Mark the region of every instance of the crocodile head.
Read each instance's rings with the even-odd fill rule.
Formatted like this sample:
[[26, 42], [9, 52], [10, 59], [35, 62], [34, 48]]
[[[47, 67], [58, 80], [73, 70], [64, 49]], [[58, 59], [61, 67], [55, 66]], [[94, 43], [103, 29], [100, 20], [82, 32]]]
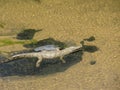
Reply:
[[81, 44], [78, 46], [72, 46], [65, 49], [69, 50], [69, 52], [74, 52], [79, 50], [82, 49], [82, 45]]

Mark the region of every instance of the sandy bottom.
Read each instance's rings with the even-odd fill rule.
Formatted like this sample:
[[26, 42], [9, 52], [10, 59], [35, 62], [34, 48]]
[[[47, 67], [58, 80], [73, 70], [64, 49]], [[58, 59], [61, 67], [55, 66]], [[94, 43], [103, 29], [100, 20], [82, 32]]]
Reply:
[[[0, 0], [0, 39], [14, 39], [15, 34], [21, 30], [26, 29], [42, 29], [42, 31], [35, 34], [34, 39], [39, 40], [45, 39], [50, 37], [63, 42], [73, 42], [77, 44], [84, 39], [93, 36], [96, 38], [96, 41], [84, 43], [88, 45], [93, 45], [98, 46], [99, 50], [93, 53], [86, 52], [82, 55], [82, 59], [81, 61], [71, 65], [63, 71], [56, 69], [55, 73], [53, 69], [55, 68], [50, 65], [49, 72], [53, 72], [52, 74], [40, 75], [25, 75], [21, 76], [17, 75], [2, 77], [0, 77], [0, 90], [120, 90], [120, 1], [118, 0], [61, 0]], [[26, 48], [21, 45], [13, 45], [7, 46], [0, 47], [0, 51], [14, 51], [24, 49]], [[90, 64], [91, 60], [97, 61], [94, 65]]]

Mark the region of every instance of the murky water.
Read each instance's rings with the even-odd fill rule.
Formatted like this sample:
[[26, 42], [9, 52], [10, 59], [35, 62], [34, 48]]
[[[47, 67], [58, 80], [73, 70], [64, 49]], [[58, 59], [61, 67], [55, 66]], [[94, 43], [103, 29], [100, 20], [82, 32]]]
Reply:
[[[59, 59], [55, 59], [55, 62], [52, 62], [45, 60], [42, 64], [41, 68], [35, 70], [35, 65], [36, 59], [22, 59], [13, 61], [8, 63], [0, 64], [0, 90], [63, 90], [100, 90], [98, 89], [107, 90], [120, 90], [120, 58], [119, 54], [120, 50], [120, 25], [119, 14], [120, 9], [119, 0], [103, 0], [99, 1], [95, 0], [94, 1], [90, 0], [0, 0], [0, 40], [5, 40], [18, 41], [22, 41], [17, 39], [17, 34], [21, 38], [27, 39], [22, 36], [23, 32], [20, 36], [21, 31], [26, 30], [42, 30], [30, 35], [24, 34], [30, 40], [21, 40], [26, 42], [28, 41], [32, 43], [15, 43], [9, 44], [10, 42], [6, 43], [10, 45], [0, 46], [0, 53], [6, 52], [10, 53], [10, 52], [30, 50], [35, 47], [42, 42], [43, 44], [45, 39], [51, 44], [58, 44], [62, 48], [66, 48], [66, 46], [60, 42], [63, 42], [69, 46], [73, 45], [79, 45], [82, 40], [89, 40], [85, 42], [85, 52], [80, 51], [69, 55], [64, 57], [67, 62], [66, 64], [62, 64]], [[48, 39], [52, 40], [57, 41], [57, 43], [53, 43]], [[87, 39], [91, 36], [93, 36], [96, 38]], [[41, 42], [36, 42], [40, 40]], [[91, 42], [91, 40], [95, 40]]]

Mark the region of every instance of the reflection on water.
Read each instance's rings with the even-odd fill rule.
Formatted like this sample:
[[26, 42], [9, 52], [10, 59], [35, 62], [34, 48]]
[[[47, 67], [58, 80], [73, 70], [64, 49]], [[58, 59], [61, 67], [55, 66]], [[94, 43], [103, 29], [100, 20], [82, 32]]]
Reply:
[[[83, 45], [84, 50], [82, 50], [72, 53], [68, 55], [64, 56], [64, 58], [66, 62], [65, 64], [62, 63], [59, 59], [59, 58], [54, 59], [50, 60], [43, 60], [43, 62], [42, 62], [40, 67], [38, 68], [35, 67], [35, 64], [37, 60], [37, 58], [28, 58], [18, 59], [4, 63], [0, 64], [0, 76], [2, 77], [6, 76], [23, 75], [21, 76], [26, 75], [45, 75], [54, 73], [59, 72], [63, 72], [71, 66], [81, 61], [82, 60], [82, 56], [85, 51], [92, 53], [98, 50], [99, 49], [95, 46], [93, 46]], [[68, 46], [63, 42], [58, 41], [52, 38], [46, 38], [48, 39], [44, 39], [39, 41], [35, 43], [35, 45], [32, 44], [34, 43], [27, 45], [23, 45], [26, 47], [33, 48], [33, 46], [37, 47], [38, 46], [47, 45], [51, 44], [59, 46], [62, 50], [63, 49]], [[91, 62], [91, 65], [95, 64], [97, 62]], [[24, 52], [18, 51], [18, 53], [22, 53]], [[2, 55], [0, 59], [2, 59], [3, 61]], [[34, 52], [32, 51], [26, 51], [29, 52]]]
[[17, 39], [24, 40], [28, 40], [33, 39], [34, 36], [36, 32], [43, 31], [41, 30], [30, 29], [26, 29], [24, 30], [23, 30], [19, 33], [17, 35]]
[[35, 64], [37, 60], [36, 58], [29, 58], [19, 59], [9, 62], [0, 64], [0, 75], [1, 77], [15, 75], [20, 75], [18, 76], [23, 75], [21, 76], [26, 75], [45, 75], [54, 73], [58, 72], [62, 72], [64, 71], [72, 65], [73, 65], [81, 61], [82, 59], [82, 53], [83, 55], [82, 51], [80, 51], [69, 55], [66, 55], [64, 58], [66, 62], [65, 64], [62, 63], [59, 59], [59, 58], [54, 59], [50, 60], [43, 60], [42, 64], [41, 62], [41, 66], [40, 68], [36, 68], [35, 65]]
[[99, 48], [95, 46], [84, 45], [84, 51], [92, 53], [99, 50]]
[[24, 47], [29, 48], [37, 47], [47, 45], [55, 45], [61, 48], [62, 49], [68, 46], [63, 42], [56, 40], [53, 38], [46, 38], [48, 39], [44, 39], [39, 41], [35, 43], [25, 44]]

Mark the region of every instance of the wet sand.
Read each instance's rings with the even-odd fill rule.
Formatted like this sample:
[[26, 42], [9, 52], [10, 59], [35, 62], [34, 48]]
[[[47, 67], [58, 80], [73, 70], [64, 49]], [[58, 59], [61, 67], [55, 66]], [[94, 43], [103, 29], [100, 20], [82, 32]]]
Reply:
[[[39, 0], [25, 0], [0, 0], [0, 39], [6, 39], [17, 40], [14, 37], [18, 32], [24, 29], [42, 29], [42, 31], [35, 34], [34, 39], [38, 40], [42, 40], [51, 37], [57, 40], [64, 42], [73, 42], [78, 45], [82, 40], [91, 36], [93, 36], [97, 39], [95, 41], [84, 43], [87, 45], [93, 45], [98, 46], [99, 50], [93, 53], [88, 52], [84, 52], [83, 56], [81, 61], [73, 64], [68, 67], [62, 64], [58, 65], [63, 69], [55, 69], [52, 65], [48, 66], [47, 70], [43, 68], [43, 72], [49, 72], [46, 74], [40, 75], [36, 74], [32, 75], [23, 75], [21, 76], [17, 75], [2, 77], [0, 77], [0, 90], [120, 90], [120, 4], [120, 0], [100, 0], [102, 1], [94, 0]], [[18, 45], [13, 45], [0, 47], [0, 51], [13, 51], [25, 49], [22, 45], [16, 44]], [[97, 62], [93, 65], [90, 64], [91, 61], [95, 61]]]

